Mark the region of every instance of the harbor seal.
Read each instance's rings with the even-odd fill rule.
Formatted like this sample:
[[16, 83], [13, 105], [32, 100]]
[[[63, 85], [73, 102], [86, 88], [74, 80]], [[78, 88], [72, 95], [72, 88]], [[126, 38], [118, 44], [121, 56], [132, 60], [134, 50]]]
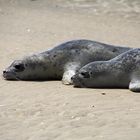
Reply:
[[76, 75], [72, 77], [72, 79], [74, 86], [79, 87], [98, 88], [128, 88], [128, 86], [130, 90], [136, 92], [140, 92], [140, 48], [136, 48], [138, 49], [133, 49], [123, 53], [112, 59], [107, 61], [100, 61], [92, 62], [86, 65], [79, 70]]
[[3, 77], [8, 80], [58, 80], [62, 79], [63, 84], [71, 84], [71, 78], [76, 72], [78, 70], [83, 66], [90, 62], [96, 61], [99, 60], [108, 60], [124, 52], [129, 50], [130, 48], [126, 47], [122, 47], [110, 45], [94, 41], [88, 40], [73, 40], [59, 45], [50, 50], [40, 53], [25, 57], [23, 59], [14, 61], [10, 66], [3, 71]]

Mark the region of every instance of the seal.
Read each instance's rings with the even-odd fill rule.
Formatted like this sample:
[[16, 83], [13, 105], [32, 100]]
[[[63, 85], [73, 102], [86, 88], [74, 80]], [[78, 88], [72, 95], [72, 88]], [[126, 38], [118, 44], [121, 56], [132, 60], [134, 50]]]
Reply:
[[82, 67], [90, 62], [102, 60], [108, 60], [122, 53], [131, 49], [131, 48], [126, 47], [122, 47], [110, 45], [94, 41], [88, 40], [73, 40], [59, 45], [50, 50], [40, 53], [24, 57], [20, 60], [17, 60], [13, 62], [10, 66], [3, 71], [3, 77], [8, 80], [58, 80], [62, 79], [63, 84], [71, 84], [71, 78], [76, 72], [78, 70]]
[[75, 87], [79, 87], [96, 88], [128, 88], [132, 91], [136, 92], [140, 92], [140, 48], [136, 48], [138, 49], [132, 49], [128, 51], [123, 53], [112, 59], [107, 61], [100, 61], [92, 62], [86, 65], [79, 70], [72, 78], [73, 83]]

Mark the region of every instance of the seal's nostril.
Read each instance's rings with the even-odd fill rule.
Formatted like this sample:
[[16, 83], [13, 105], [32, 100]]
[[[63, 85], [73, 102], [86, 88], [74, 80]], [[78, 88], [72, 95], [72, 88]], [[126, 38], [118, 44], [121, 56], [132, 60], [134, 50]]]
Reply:
[[5, 71], [4, 69], [3, 74], [7, 72]]
[[4, 74], [7, 72], [4, 70], [3, 73]]
[[74, 77], [73, 75], [71, 78], [72, 82], [74, 78]]

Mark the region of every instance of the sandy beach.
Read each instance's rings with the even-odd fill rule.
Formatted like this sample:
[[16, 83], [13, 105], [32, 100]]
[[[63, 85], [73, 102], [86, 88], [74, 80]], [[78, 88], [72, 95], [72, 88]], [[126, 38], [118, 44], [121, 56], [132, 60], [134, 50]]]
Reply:
[[[20, 81], [5, 81], [1, 75], [0, 82], [0, 140], [140, 140], [140, 94], [131, 92], [127, 89], [82, 89], [64, 85], [59, 81], [32, 82]], [[0, 73], [6, 67], [14, 60], [33, 53], [44, 51], [57, 45], [63, 42], [75, 39], [89, 39], [111, 44], [123, 46], [128, 46], [133, 48], [140, 47], [140, 2], [136, 0], [131, 3], [127, 0], [120, 0], [118, 4], [109, 2], [97, 0], [96, 2], [81, 0], [54, 0], [50, 1], [42, 0], [0, 0]]]

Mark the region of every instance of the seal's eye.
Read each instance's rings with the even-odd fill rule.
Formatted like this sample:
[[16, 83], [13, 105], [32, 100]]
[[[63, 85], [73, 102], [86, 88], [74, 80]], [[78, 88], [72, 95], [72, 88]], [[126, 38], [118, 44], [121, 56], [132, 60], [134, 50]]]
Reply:
[[17, 64], [14, 66], [17, 72], [20, 72], [24, 70], [25, 68], [23, 64]]
[[90, 76], [89, 72], [81, 72], [80, 75], [84, 78], [90, 78]]

